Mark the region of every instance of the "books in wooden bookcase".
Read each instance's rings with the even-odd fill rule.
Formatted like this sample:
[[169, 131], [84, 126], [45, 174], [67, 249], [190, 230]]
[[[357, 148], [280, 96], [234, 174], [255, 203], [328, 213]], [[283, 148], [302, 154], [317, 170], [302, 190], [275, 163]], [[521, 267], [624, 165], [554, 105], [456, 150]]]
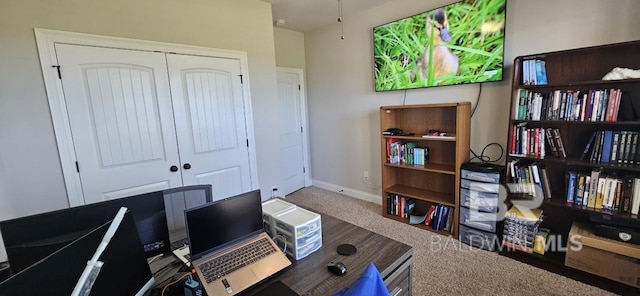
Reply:
[[550, 181], [548, 173], [546, 168], [542, 167], [544, 168], [539, 169], [541, 170], [540, 172], [542, 180], [544, 193], [544, 197], [548, 199], [550, 199], [552, 195]]
[[640, 165], [640, 145], [638, 145], [638, 139], [640, 136], [640, 132], [636, 131], [622, 130], [599, 130], [593, 132], [586, 144], [580, 159], [598, 163], [602, 163]]
[[516, 193], [528, 196], [529, 199], [532, 199], [534, 195], [539, 194], [537, 191], [538, 186], [542, 191], [540, 193], [544, 195], [545, 198], [551, 198], [551, 185], [546, 168], [542, 165], [536, 162], [531, 163], [525, 162], [520, 163], [520, 160], [514, 159], [508, 163], [507, 181], [510, 185], [509, 188], [511, 193]]
[[555, 157], [566, 158], [567, 156], [562, 137], [559, 130], [556, 128], [540, 127], [527, 127], [526, 122], [521, 122], [511, 126], [511, 131], [509, 141], [509, 155], [513, 156], [539, 158], [544, 158], [547, 154], [547, 146], [549, 146], [550, 154]]
[[387, 196], [387, 214], [397, 216], [401, 218], [407, 218], [414, 213], [415, 206], [415, 199], [403, 196], [397, 194], [393, 194], [389, 193]]
[[557, 148], [559, 157], [566, 158], [567, 156], [566, 152], [562, 138], [560, 131], [556, 128], [552, 129], [553, 140]]
[[605, 212], [613, 214], [617, 213], [626, 214], [637, 215], [640, 210], [640, 176], [635, 175], [626, 175], [620, 176], [615, 173], [601, 173], [598, 169], [590, 172], [568, 172], [569, 176], [567, 186], [568, 189], [566, 197], [567, 203], [571, 203], [575, 206], [580, 206], [587, 210], [591, 209]]
[[413, 225], [424, 225], [427, 229], [431, 229], [443, 233], [453, 233], [454, 227], [454, 208], [446, 205], [434, 203], [430, 203], [426, 214], [422, 214], [416, 213], [416, 202], [422, 202], [415, 199], [395, 194], [388, 194], [387, 199], [387, 215], [394, 216]]
[[[616, 220], [625, 227], [640, 227], [640, 197], [633, 199], [640, 194], [640, 152], [638, 143], [640, 132], [640, 78], [630, 78], [607, 80], [602, 79], [616, 67], [640, 69], [640, 40], [627, 42], [522, 56], [516, 58], [514, 62], [509, 122], [506, 127], [508, 152], [506, 162], [510, 169], [508, 182], [516, 182], [516, 189], [527, 190], [528, 174], [536, 167], [542, 181], [544, 201], [541, 207], [547, 215], [543, 226], [549, 229], [551, 237], [566, 237], [573, 222], [589, 222], [590, 217], [604, 215], [610, 220]], [[500, 254], [584, 280], [583, 275], [573, 273], [574, 269], [564, 267], [565, 252], [558, 251], [547, 252], [543, 255], [533, 254], [514, 255], [504, 251]], [[596, 276], [589, 276], [589, 283], [621, 293], [638, 294], [637, 289], [632, 293], [624, 287], [601, 280]], [[530, 74], [532, 60], [544, 61], [547, 84], [538, 84], [539, 79]], [[541, 154], [540, 135], [535, 130], [544, 130], [544, 143], [545, 153]], [[511, 194], [509, 198], [519, 198], [528, 195], [527, 191]], [[536, 150], [534, 135], [538, 135], [538, 145]], [[634, 210], [634, 201], [639, 209]]]
[[439, 204], [434, 204], [429, 207], [424, 222], [425, 226], [429, 226], [435, 230], [439, 230], [449, 232], [453, 232], [453, 225], [454, 209], [451, 207]]
[[598, 132], [593, 132], [586, 145], [580, 158], [580, 160], [584, 160], [591, 150], [595, 139], [596, 135]]
[[524, 252], [533, 253], [534, 237], [537, 233], [543, 219], [542, 210], [538, 209], [521, 208], [520, 206], [514, 205], [505, 213], [505, 218], [503, 232], [503, 241], [504, 247]]
[[631, 202], [630, 213], [636, 215], [638, 215], [640, 211], [640, 178], [634, 178], [633, 183], [633, 189], [629, 189], [631, 193], [627, 193], [631, 196]]
[[583, 205], [585, 205], [589, 208], [595, 208], [597, 194], [598, 186], [600, 175], [600, 171], [601, 170], [597, 169], [591, 172], [590, 177], [589, 187], [587, 191], [589, 193], [584, 197], [583, 198]]
[[[380, 113], [382, 180], [382, 216], [412, 225], [419, 228], [446, 235], [457, 235], [458, 230], [459, 178], [459, 167], [469, 158], [470, 132], [470, 118], [471, 104], [467, 102], [415, 105], [381, 106]], [[422, 223], [412, 224], [412, 216], [426, 217], [427, 213], [432, 205], [439, 210], [440, 221], [435, 228]], [[397, 196], [414, 204], [411, 214], [407, 216], [405, 211], [396, 216], [395, 205], [387, 201], [388, 196]], [[403, 135], [385, 135], [381, 133], [391, 128], [403, 130]], [[437, 131], [437, 136], [433, 135]]]
[[536, 59], [527, 59], [522, 62], [523, 66], [522, 77], [522, 85], [543, 85], [547, 84], [546, 63], [544, 60]]
[[584, 92], [577, 90], [567, 89], [544, 92], [537, 90], [529, 90], [525, 88], [518, 88], [517, 92], [517, 96], [514, 100], [514, 110], [518, 110], [513, 115], [513, 120], [552, 120], [575, 121], [604, 122], [613, 122], [617, 120], [620, 110], [620, 102], [623, 94], [622, 90], [618, 88], [600, 89], [591, 89]]

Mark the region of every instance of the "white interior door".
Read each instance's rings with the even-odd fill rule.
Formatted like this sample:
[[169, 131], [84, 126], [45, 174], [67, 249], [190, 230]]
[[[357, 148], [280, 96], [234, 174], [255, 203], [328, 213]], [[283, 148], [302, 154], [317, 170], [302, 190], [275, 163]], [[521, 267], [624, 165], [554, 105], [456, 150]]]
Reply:
[[177, 132], [184, 185], [212, 184], [214, 200], [239, 194], [251, 190], [251, 177], [250, 158], [245, 109], [242, 91], [242, 82], [240, 60], [230, 59], [167, 54], [167, 59]]
[[56, 44], [56, 52], [62, 74], [62, 83], [85, 203], [89, 203], [165, 189], [183, 185], [180, 171], [171, 172], [170, 166], [179, 166], [178, 152], [165, 57], [163, 53], [146, 52], [72, 45]]
[[277, 77], [279, 101], [279, 126], [280, 152], [282, 161], [281, 168], [282, 183], [279, 194], [283, 196], [291, 193], [305, 186], [305, 173], [306, 171], [304, 157], [303, 132], [304, 132], [302, 116], [303, 113], [300, 80], [299, 74], [279, 69], [277, 72]]

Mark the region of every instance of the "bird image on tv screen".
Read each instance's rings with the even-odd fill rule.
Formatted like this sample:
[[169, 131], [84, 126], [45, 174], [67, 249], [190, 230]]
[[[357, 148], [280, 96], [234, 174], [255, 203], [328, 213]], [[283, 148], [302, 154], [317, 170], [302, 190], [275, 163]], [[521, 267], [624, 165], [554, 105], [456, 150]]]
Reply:
[[380, 91], [409, 89], [448, 85], [498, 81], [503, 80], [504, 31], [506, 8], [506, 0], [465, 0], [382, 25], [373, 28], [375, 80], [375, 90]]

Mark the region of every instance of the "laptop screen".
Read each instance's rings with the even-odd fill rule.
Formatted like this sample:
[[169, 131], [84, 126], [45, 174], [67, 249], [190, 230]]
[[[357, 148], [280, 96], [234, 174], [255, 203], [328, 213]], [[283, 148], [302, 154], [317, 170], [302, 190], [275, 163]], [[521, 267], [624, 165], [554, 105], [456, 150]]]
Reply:
[[234, 243], [263, 231], [262, 210], [260, 193], [259, 189], [203, 205], [185, 211], [186, 226], [192, 260], [199, 258], [206, 253], [224, 248]]

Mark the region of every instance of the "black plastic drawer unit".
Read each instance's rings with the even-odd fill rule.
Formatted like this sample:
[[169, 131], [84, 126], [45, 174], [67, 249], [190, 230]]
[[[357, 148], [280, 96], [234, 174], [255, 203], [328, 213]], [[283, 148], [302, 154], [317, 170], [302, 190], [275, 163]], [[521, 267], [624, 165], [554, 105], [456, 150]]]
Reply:
[[459, 223], [461, 224], [459, 234], [459, 240], [464, 243], [474, 247], [492, 251], [496, 249], [497, 244], [500, 240], [499, 222], [497, 213], [500, 206], [499, 189], [504, 178], [505, 171], [505, 167], [488, 163], [466, 163], [461, 166]]

